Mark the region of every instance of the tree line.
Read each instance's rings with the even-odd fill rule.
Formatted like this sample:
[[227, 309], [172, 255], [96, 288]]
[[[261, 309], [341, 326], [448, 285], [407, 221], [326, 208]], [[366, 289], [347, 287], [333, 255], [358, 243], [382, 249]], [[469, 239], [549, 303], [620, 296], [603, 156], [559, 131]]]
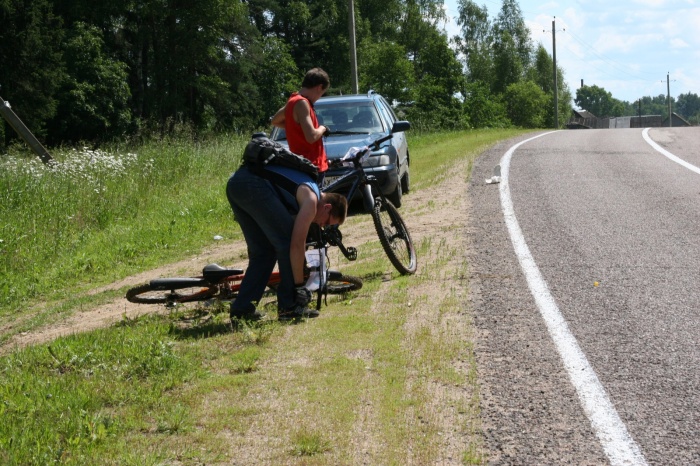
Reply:
[[[614, 98], [611, 93], [601, 87], [593, 85], [580, 87], [576, 93], [575, 103], [580, 107], [589, 111], [598, 117], [609, 117], [655, 115], [668, 116], [669, 101], [667, 95], [661, 94], [657, 96], [645, 96], [633, 102], [622, 101]], [[670, 97], [672, 111], [680, 115], [690, 123], [696, 125], [700, 124], [700, 96], [694, 93], [689, 92], [680, 94], [677, 99], [672, 96]]]
[[[50, 146], [168, 134], [184, 129], [199, 135], [214, 132], [246, 132], [269, 125], [269, 117], [284, 103], [289, 93], [297, 89], [305, 72], [316, 65], [327, 70], [331, 78], [330, 95], [351, 93], [348, 0], [130, 0], [95, 2], [88, 0], [0, 0], [0, 93], [33, 132]], [[469, 0], [459, 0], [459, 35], [450, 39], [442, 28], [446, 18], [442, 0], [354, 0], [360, 93], [373, 89], [385, 95], [416, 126], [428, 129], [459, 129], [475, 127], [548, 127], [554, 124], [553, 60], [544, 48], [533, 43], [516, 0], [504, 0], [496, 18], [489, 18], [486, 7]], [[563, 70], [557, 68], [560, 125], [570, 116], [572, 94], [565, 84]], [[7, 145], [15, 136], [5, 124], [0, 125], [0, 144]]]
[[[193, 3], [180, 0], [113, 0], [107, 3], [84, 0], [0, 0], [0, 61], [5, 64], [0, 71], [0, 94], [40, 138], [50, 145], [169, 133], [185, 126], [198, 133], [213, 131], [247, 131], [268, 125], [269, 117], [299, 85], [304, 72], [314, 66], [324, 67], [331, 77], [333, 94], [351, 92], [347, 0], [201, 0]], [[374, 89], [393, 101], [415, 125], [430, 128], [459, 128], [514, 125], [535, 126], [547, 125], [547, 96], [551, 96], [552, 61], [542, 49], [534, 49], [516, 1], [505, 1], [498, 17], [491, 22], [484, 9], [467, 0], [460, 3], [461, 37], [449, 38], [441, 28], [446, 16], [440, 0], [355, 0], [355, 16], [360, 92]], [[5, 127], [3, 142], [15, 136]]]

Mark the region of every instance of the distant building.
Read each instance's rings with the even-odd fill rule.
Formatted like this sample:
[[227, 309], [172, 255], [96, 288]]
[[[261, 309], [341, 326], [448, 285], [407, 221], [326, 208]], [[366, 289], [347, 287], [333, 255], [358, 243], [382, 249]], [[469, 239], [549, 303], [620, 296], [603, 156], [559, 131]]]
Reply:
[[597, 118], [595, 115], [590, 112], [586, 110], [573, 110], [573, 113], [575, 117], [586, 119], [589, 118]]
[[585, 110], [575, 110], [575, 108], [572, 112], [572, 116], [569, 121], [566, 125], [567, 128], [572, 129], [590, 129], [598, 127], [597, 117], [589, 111]]
[[[688, 126], [692, 126], [690, 123], [681, 116], [674, 112], [672, 112], [672, 121], [671, 119], [672, 125], [670, 126], [676, 127]], [[667, 118], [663, 121], [662, 126], [667, 127], [669, 126], [668, 123], [668, 118]]]

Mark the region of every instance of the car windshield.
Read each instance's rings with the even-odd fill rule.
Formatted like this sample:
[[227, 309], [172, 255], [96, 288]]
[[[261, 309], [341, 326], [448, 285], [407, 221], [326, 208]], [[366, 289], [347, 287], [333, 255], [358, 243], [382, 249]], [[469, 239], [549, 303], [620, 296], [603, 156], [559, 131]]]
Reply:
[[324, 104], [323, 101], [317, 101], [315, 108], [320, 124], [326, 125], [333, 131], [341, 131], [367, 133], [374, 133], [383, 131], [381, 120], [372, 102], [341, 102]]
[[[371, 101], [363, 102], [347, 102], [325, 103], [321, 99], [315, 103], [314, 108], [318, 118], [319, 124], [329, 127], [332, 132], [364, 134], [379, 133], [384, 131], [381, 120], [377, 112], [375, 107]], [[275, 136], [275, 140], [283, 140], [287, 138], [284, 130], [277, 130]]]

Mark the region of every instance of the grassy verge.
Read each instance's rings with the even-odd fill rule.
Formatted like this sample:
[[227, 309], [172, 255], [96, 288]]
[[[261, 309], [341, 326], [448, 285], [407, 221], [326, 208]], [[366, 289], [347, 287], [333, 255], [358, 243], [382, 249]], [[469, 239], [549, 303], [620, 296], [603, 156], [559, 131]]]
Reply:
[[[388, 264], [376, 239], [362, 245], [364, 259], [344, 270], [365, 279], [364, 289], [328, 303], [319, 319], [302, 325], [281, 325], [273, 321], [231, 329], [225, 309], [192, 307], [161, 316], [126, 319], [112, 327], [17, 351], [0, 358], [0, 463], [5, 464], [401, 464], [478, 464], [485, 461], [480, 452], [476, 379], [466, 298], [466, 266], [457, 248], [436, 236], [419, 239], [420, 275], [384, 280]], [[517, 133], [497, 131], [414, 136], [411, 141], [413, 190], [437, 187], [451, 167], [460, 167], [465, 178], [475, 156], [492, 143]], [[221, 212], [214, 221], [202, 214], [184, 231], [206, 231], [190, 235], [192, 243], [174, 249], [182, 255], [207, 243], [214, 223], [227, 222], [228, 232], [234, 229], [229, 214]], [[164, 216], [177, 203], [204, 212], [190, 193], [197, 183], [180, 179], [188, 188], [171, 195], [164, 212], [142, 206], [143, 218]], [[176, 257], [159, 249], [137, 246], [144, 256], [114, 275]], [[222, 196], [223, 179], [211, 184], [211, 196]], [[85, 307], [107, 298], [98, 295], [76, 304]], [[104, 255], [121, 246], [112, 240], [104, 242]], [[64, 286], [87, 287], [78, 277], [68, 279]], [[357, 219], [371, 228], [370, 218]], [[445, 230], [457, 228], [446, 221]]]
[[223, 193], [227, 177], [236, 168], [245, 143], [243, 138], [224, 138], [195, 144], [178, 141], [163, 141], [150, 143], [133, 152], [125, 148], [116, 147], [103, 151], [57, 151], [56, 156], [59, 163], [50, 168], [32, 159], [14, 156], [0, 158], [0, 301], [0, 316], [16, 314], [36, 299], [47, 301], [65, 298], [90, 286], [111, 282], [120, 277], [196, 251], [217, 235], [228, 236], [233, 231], [230, 210]]

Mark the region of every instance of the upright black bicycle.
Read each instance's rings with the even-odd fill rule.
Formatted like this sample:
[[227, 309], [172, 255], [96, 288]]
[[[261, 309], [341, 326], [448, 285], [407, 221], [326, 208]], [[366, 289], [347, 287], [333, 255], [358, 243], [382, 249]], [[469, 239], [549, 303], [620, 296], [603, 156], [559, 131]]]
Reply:
[[392, 138], [393, 133], [405, 131], [411, 127], [407, 121], [396, 121], [389, 134], [377, 139], [368, 146], [354, 153], [350, 153], [341, 159], [329, 162], [331, 167], [352, 166], [351, 170], [331, 183], [323, 187], [323, 192], [336, 192], [345, 195], [350, 202], [358, 192], [362, 195], [364, 205], [366, 210], [371, 213], [377, 233], [383, 248], [394, 267], [402, 274], [414, 274], [417, 269], [417, 259], [415, 249], [409, 233], [404, 221], [396, 208], [383, 194], [375, 177], [363, 171], [362, 164], [373, 150], [378, 150], [382, 144]]

